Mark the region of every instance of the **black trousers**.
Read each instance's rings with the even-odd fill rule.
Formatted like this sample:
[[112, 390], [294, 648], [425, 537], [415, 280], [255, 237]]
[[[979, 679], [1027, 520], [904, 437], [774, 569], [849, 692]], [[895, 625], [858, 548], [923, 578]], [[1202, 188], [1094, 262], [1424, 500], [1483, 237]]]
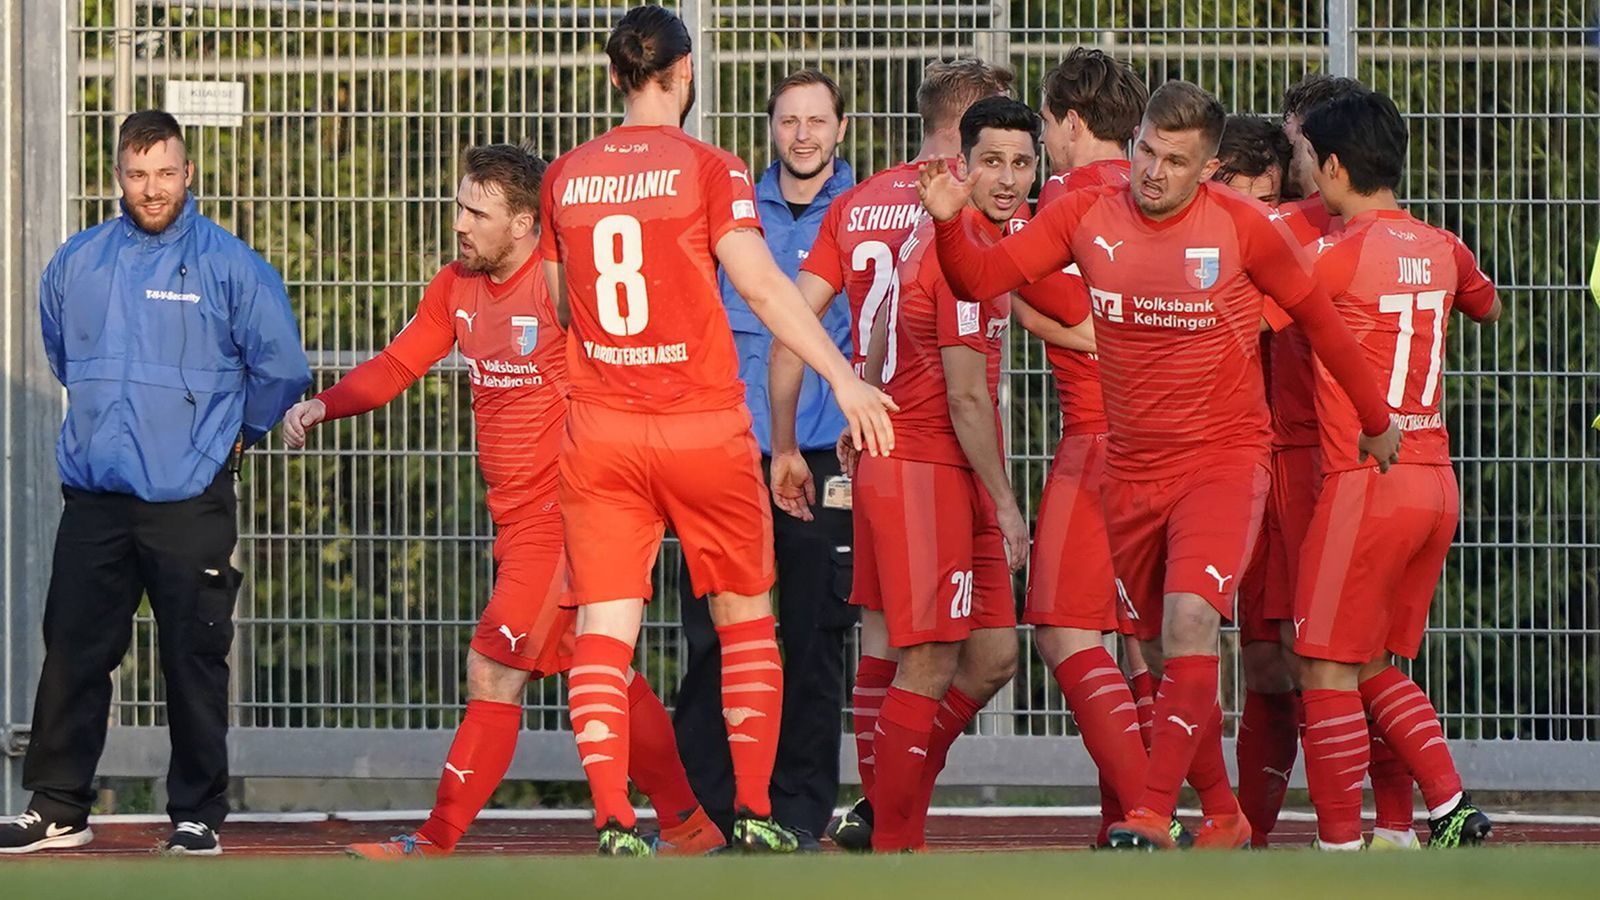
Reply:
[[63, 489], [65, 504], [57, 535], [43, 625], [46, 653], [23, 772], [23, 786], [34, 793], [31, 806], [51, 821], [82, 821], [94, 800], [93, 779], [106, 738], [113, 672], [132, 641], [133, 619], [143, 595], [148, 594], [156, 621], [172, 750], [168, 778], [169, 814], [174, 821], [198, 821], [219, 829], [227, 813], [228, 654], [233, 636], [232, 614], [241, 576], [228, 563], [237, 538], [233, 476], [225, 470], [199, 497], [170, 503], [150, 503], [132, 495]]
[[[837, 801], [842, 730], [841, 710], [845, 701], [844, 656], [846, 638], [857, 619], [857, 611], [847, 603], [851, 581], [852, 529], [850, 511], [820, 507], [824, 482], [841, 471], [832, 449], [804, 454], [816, 481], [819, 503], [813, 510], [815, 521], [805, 523], [773, 508], [777, 577], [776, 608], [784, 660], [784, 689], [780, 739], [771, 789], [774, 817], [784, 825], [820, 835]], [[720, 648], [706, 602], [693, 597], [688, 574], [680, 567], [679, 586], [688, 656], [680, 685], [674, 719], [677, 741], [691, 783], [701, 803], [726, 834], [731, 832], [734, 783], [720, 696]]]

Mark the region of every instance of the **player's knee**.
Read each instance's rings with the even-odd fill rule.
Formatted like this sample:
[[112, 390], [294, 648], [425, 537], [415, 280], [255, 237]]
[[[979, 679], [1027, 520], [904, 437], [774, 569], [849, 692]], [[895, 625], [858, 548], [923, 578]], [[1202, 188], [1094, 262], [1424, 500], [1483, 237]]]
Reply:
[[466, 667], [467, 692], [469, 700], [478, 700], [502, 703], [521, 703], [528, 678], [528, 672], [501, 664], [474, 650], [469, 649]]
[[756, 595], [744, 595], [728, 593], [715, 594], [709, 599], [711, 618], [716, 626], [727, 626], [772, 616], [771, 594], [765, 592]]
[[1359, 687], [1361, 665], [1318, 659], [1305, 659], [1302, 668], [1303, 687], [1308, 690], [1354, 691]]
[[1167, 657], [1217, 654], [1221, 627], [1221, 614], [1199, 595], [1178, 593], [1166, 595], [1162, 637], [1162, 652]]
[[1045, 665], [1053, 671], [1064, 661], [1077, 653], [1103, 645], [1099, 633], [1081, 629], [1054, 627], [1040, 627], [1035, 630], [1035, 644]]
[[1382, 673], [1394, 664], [1394, 657], [1386, 651], [1375, 658], [1362, 665], [1359, 672], [1359, 681], [1364, 682]]
[[953, 681], [958, 667], [961, 645], [956, 643], [935, 643], [917, 645], [902, 649], [893, 684], [895, 688], [928, 697], [941, 698]]

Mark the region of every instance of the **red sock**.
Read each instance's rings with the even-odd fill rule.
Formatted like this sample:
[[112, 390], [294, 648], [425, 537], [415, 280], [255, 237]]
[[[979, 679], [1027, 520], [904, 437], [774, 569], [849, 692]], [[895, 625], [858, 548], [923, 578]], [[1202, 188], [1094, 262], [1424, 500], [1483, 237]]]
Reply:
[[690, 816], [699, 805], [682, 765], [670, 716], [642, 674], [635, 672], [629, 684], [629, 776], [635, 787], [648, 797], [663, 828], [680, 824]]
[[863, 655], [859, 660], [852, 695], [852, 725], [858, 756], [858, 771], [860, 776], [863, 796], [871, 800], [875, 774], [874, 759], [874, 740], [876, 724], [885, 696], [897, 670], [896, 661]]
[[1377, 732], [1415, 777], [1432, 816], [1437, 817], [1448, 811], [1461, 798], [1462, 784], [1445, 739], [1435, 710], [1426, 696], [1416, 684], [1396, 667], [1392, 665], [1360, 685], [1360, 693]]
[[980, 703], [958, 689], [952, 686], [941, 701], [935, 715], [927, 749], [928, 755], [923, 767], [913, 817], [909, 826], [909, 832], [919, 847], [925, 843], [926, 821], [938, 777], [946, 765], [950, 749], [982, 708]]
[[1220, 705], [1214, 703], [1208, 719], [1200, 731], [1193, 758], [1186, 779], [1198, 794], [1204, 814], [1208, 817], [1239, 815], [1242, 810], [1229, 782], [1222, 745], [1222, 716]]
[[916, 807], [936, 714], [940, 707], [939, 701], [891, 686], [886, 696], [877, 724], [875, 751], [878, 761], [875, 783], [873, 849], [881, 853], [919, 848], [914, 832]]
[[1295, 692], [1267, 693], [1247, 690], [1236, 742], [1239, 786], [1238, 799], [1253, 829], [1252, 843], [1258, 846], [1266, 846], [1268, 835], [1275, 828], [1298, 751], [1298, 725], [1297, 698]]
[[458, 728], [441, 775], [432, 812], [418, 833], [437, 846], [447, 850], [453, 849], [503, 779], [513, 758], [522, 719], [521, 705], [478, 700], [468, 701], [465, 716]]
[[770, 782], [776, 756], [782, 709], [782, 666], [775, 635], [775, 620], [771, 615], [758, 619], [716, 628], [721, 647], [722, 700], [735, 780], [735, 811], [742, 809], [757, 817], [771, 816]]
[[590, 785], [595, 807], [595, 826], [600, 829], [612, 818], [625, 829], [635, 826], [635, 816], [628, 792], [629, 747], [630, 743], [626, 673], [632, 664], [633, 649], [623, 642], [601, 634], [580, 634], [576, 640], [572, 667], [568, 674], [568, 694], [569, 712], [581, 762]]
[[1108, 845], [1110, 827], [1125, 818], [1125, 811], [1116, 793], [1115, 789], [1107, 779], [1104, 770], [1100, 771], [1098, 783], [1100, 798], [1101, 823], [1095, 842], [1096, 847]]
[[1202, 735], [1217, 708], [1217, 695], [1219, 683], [1219, 661], [1216, 655], [1178, 657], [1167, 661], [1163, 680], [1155, 701], [1152, 731], [1152, 745], [1145, 789], [1138, 804], [1159, 816], [1170, 817], [1176, 808], [1178, 793], [1195, 757]]
[[1148, 754], [1151, 741], [1156, 690], [1155, 681], [1147, 669], [1133, 675], [1129, 680], [1132, 693], [1135, 698], [1141, 737]]
[[1370, 760], [1370, 741], [1360, 692], [1316, 689], [1303, 692], [1302, 699], [1307, 725], [1304, 738], [1306, 767], [1317, 817], [1319, 840], [1326, 845], [1347, 845], [1360, 842], [1362, 793]]
[[1054, 675], [1081, 734], [1086, 748], [1098, 767], [1103, 781], [1111, 783], [1120, 807], [1129, 807], [1136, 802], [1143, 789], [1148, 760], [1140, 734], [1136, 702], [1122, 673], [1104, 647], [1093, 647], [1074, 653], [1055, 668]]
[[1371, 763], [1369, 771], [1376, 811], [1375, 827], [1400, 832], [1414, 830], [1414, 781], [1411, 772], [1374, 730], [1371, 736]]

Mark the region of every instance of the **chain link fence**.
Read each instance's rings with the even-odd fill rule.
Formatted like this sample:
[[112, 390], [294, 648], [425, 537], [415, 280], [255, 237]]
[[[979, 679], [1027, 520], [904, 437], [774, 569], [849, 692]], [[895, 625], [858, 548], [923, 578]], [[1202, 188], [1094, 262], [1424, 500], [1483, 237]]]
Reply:
[[[1345, 72], [1393, 95], [1412, 125], [1412, 163], [1404, 198], [1420, 216], [1460, 232], [1501, 287], [1508, 315], [1495, 329], [1458, 328], [1451, 338], [1445, 404], [1460, 463], [1463, 525], [1435, 605], [1432, 633], [1415, 669], [1462, 748], [1463, 765], [1487, 787], [1581, 787], [1600, 754], [1600, 480], [1597, 469], [1595, 321], [1582, 286], [1600, 228], [1600, 54], [1589, 42], [1594, 12], [1555, 0], [1520, 3], [1218, 0], [1034, 0], [889, 4], [699, 0], [678, 7], [695, 32], [702, 99], [688, 126], [760, 167], [771, 158], [764, 109], [769, 87], [799, 65], [820, 65], [841, 81], [853, 121], [843, 153], [861, 176], [914, 155], [920, 139], [913, 98], [925, 62], [970, 53], [1014, 66], [1022, 98], [1036, 102], [1041, 77], [1072, 45], [1094, 45], [1131, 62], [1151, 85], [1180, 76], [1212, 89], [1232, 111], [1275, 114], [1285, 87], [1312, 71]], [[621, 113], [606, 78], [602, 42], [624, 2], [537, 8], [506, 0], [427, 4], [333, 0], [87, 0], [68, 9], [64, 32], [68, 231], [115, 214], [111, 156], [119, 115], [170, 100], [194, 82], [242, 84], [242, 110], [189, 129], [201, 209], [252, 244], [287, 278], [320, 389], [381, 348], [408, 318], [425, 283], [452, 255], [450, 226], [458, 160], [468, 145], [532, 138], [548, 158], [607, 129]], [[251, 454], [241, 486], [241, 593], [233, 695], [237, 774], [431, 776], [462, 706], [464, 648], [490, 586], [490, 523], [480, 495], [464, 367], [454, 357], [382, 411], [318, 429], [305, 453], [288, 452], [273, 437]], [[1093, 771], [1075, 740], [1040, 740], [1074, 731], [1048, 675], [1035, 659], [979, 722], [989, 740], [958, 743], [949, 777], [958, 783], [1093, 784]], [[157, 774], [166, 742], [153, 624], [142, 616], [118, 680], [107, 772]], [[1035, 507], [1060, 421], [1040, 344], [1016, 331], [1005, 390], [1015, 481]], [[531, 688], [526, 725], [549, 739], [526, 741], [513, 777], [577, 777], [555, 680]], [[676, 547], [667, 544], [640, 651], [640, 668], [670, 696], [678, 661]], [[1225, 706], [1241, 699], [1229, 635]], [[1527, 771], [1528, 752], [1549, 762]]]

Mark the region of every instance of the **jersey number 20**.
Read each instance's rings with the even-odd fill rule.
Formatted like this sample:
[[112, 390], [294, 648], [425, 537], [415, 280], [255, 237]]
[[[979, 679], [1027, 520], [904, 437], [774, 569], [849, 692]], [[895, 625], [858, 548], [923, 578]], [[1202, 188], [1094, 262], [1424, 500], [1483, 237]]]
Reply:
[[596, 223], [593, 233], [594, 260], [597, 273], [596, 290], [597, 314], [601, 327], [610, 334], [625, 337], [640, 334], [648, 324], [649, 306], [646, 282], [642, 274], [643, 252], [642, 230], [639, 221], [631, 215], [615, 214], [603, 218]]

